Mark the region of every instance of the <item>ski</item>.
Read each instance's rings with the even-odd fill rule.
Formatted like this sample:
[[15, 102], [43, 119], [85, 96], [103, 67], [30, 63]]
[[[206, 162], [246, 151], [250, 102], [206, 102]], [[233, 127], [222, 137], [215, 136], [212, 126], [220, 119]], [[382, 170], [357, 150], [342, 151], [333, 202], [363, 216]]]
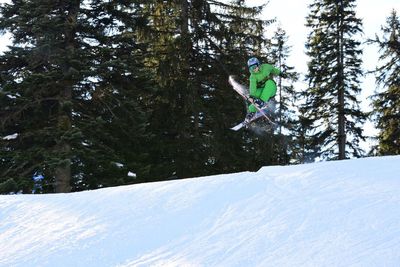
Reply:
[[246, 127], [251, 123], [255, 121], [259, 118], [263, 116], [264, 111], [260, 111], [256, 112], [254, 116], [249, 120], [245, 120], [237, 125], [229, 129], [236, 131], [240, 130], [241, 128]]
[[[231, 128], [231, 129], [236, 131], [247, 125], [251, 122], [258, 118], [264, 116], [267, 120], [267, 121], [273, 125], [276, 125], [276, 123], [272, 121], [270, 117], [266, 114], [264, 110], [258, 107], [250, 97], [248, 93], [248, 88], [243, 85], [237, 82], [231, 74], [229, 77], [229, 82], [235, 91], [240, 95], [247, 101], [253, 104], [258, 111], [256, 114], [250, 121], [246, 123], [245, 121]], [[260, 116], [256, 117], [256, 115], [257, 115], [258, 112]], [[253, 120], [255, 116], [256, 118]]]

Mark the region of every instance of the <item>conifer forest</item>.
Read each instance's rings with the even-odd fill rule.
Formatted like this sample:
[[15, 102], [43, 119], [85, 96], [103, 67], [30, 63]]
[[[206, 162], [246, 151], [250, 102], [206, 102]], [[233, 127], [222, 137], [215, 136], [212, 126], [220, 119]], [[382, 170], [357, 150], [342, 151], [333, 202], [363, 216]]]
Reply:
[[[285, 28], [274, 27], [278, 18], [263, 12], [269, 5], [248, 6], [244, 0], [116, 0], [112, 1], [90, 0], [13, 0], [0, 5], [0, 34], [11, 34], [13, 43], [0, 53], [0, 193], [53, 193], [72, 192], [114, 186], [256, 170], [263, 166], [298, 164], [322, 160], [338, 160], [371, 156], [400, 154], [400, 20], [398, 11], [393, 9], [375, 36], [363, 36], [363, 21], [356, 16], [356, 0], [312, 0], [304, 21], [309, 33], [304, 48], [308, 57], [308, 71], [303, 76], [288, 62], [291, 52]], [[275, 119], [279, 126], [258, 131], [246, 129], [235, 132], [229, 129], [245, 118], [247, 105], [228, 83], [228, 75], [235, 75], [240, 83], [248, 85], [249, 72], [246, 63], [253, 56], [280, 69], [282, 74], [274, 78], [277, 85]], [[371, 97], [371, 112], [361, 110], [361, 80], [367, 72], [373, 73], [378, 88]], [[362, 69], [362, 45], [376, 46], [380, 49], [375, 70]], [[378, 131], [377, 136], [368, 136], [362, 131], [366, 120], [371, 120]], [[360, 144], [368, 138], [373, 138], [376, 145], [366, 152]], [[307, 86], [297, 86], [300, 81]]]

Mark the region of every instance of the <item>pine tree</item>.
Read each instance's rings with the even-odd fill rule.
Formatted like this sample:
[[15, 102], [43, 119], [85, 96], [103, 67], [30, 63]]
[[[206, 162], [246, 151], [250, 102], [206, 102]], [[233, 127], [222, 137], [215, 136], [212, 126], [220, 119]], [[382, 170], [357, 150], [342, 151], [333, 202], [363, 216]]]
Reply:
[[[13, 138], [1, 139], [0, 186], [4, 190], [29, 192], [68, 192], [131, 183], [189, 177], [225, 172], [256, 169], [274, 161], [268, 137], [255, 137], [245, 132], [241, 135], [228, 131], [232, 124], [243, 118], [243, 101], [231, 89], [227, 82], [228, 74], [237, 74], [242, 81], [247, 78], [246, 60], [253, 54], [266, 59], [265, 47], [268, 41], [262, 35], [269, 21], [257, 19], [264, 7], [247, 8], [242, 0], [232, 2], [203, 0], [143, 1], [15, 1], [1, 8], [0, 30], [12, 32], [14, 44], [1, 58], [0, 103], [1, 129], [0, 136]], [[126, 176], [128, 172], [135, 172], [137, 177]]]
[[[264, 11], [265, 5], [254, 7], [246, 7], [245, 1], [230, 1], [231, 6], [225, 8], [221, 18], [225, 26], [221, 40], [217, 40], [218, 48], [214, 57], [219, 64], [216, 67], [214, 73], [220, 73], [220, 76], [212, 76], [216, 78], [214, 83], [219, 85], [218, 88], [226, 88], [226, 90], [215, 90], [216, 110], [226, 118], [221, 121], [215, 121], [226, 129], [244, 118], [246, 107], [242, 98], [229, 87], [231, 86], [226, 87], [226, 75], [228, 74], [237, 76], [238, 81], [244, 84], [248, 84], [248, 80], [249, 74], [246, 63], [250, 57], [255, 56], [259, 58], [262, 62], [267, 62], [267, 48], [270, 42], [264, 33], [268, 30], [268, 26], [275, 20], [264, 20], [260, 19], [262, 11]], [[214, 146], [218, 148], [220, 152], [220, 156], [216, 167], [233, 165], [235, 168], [228, 171], [257, 170], [262, 166], [276, 164], [276, 156], [272, 144], [273, 136], [271, 132], [263, 132], [261, 135], [251, 131], [244, 131], [226, 134], [226, 130], [220, 128], [220, 132], [216, 133]]]
[[298, 73], [294, 71], [294, 67], [288, 65], [287, 63], [290, 53], [290, 48], [287, 44], [288, 38], [285, 31], [279, 26], [271, 40], [270, 56], [272, 55], [271, 60], [272, 64], [278, 67], [281, 71], [281, 76], [277, 78], [277, 94], [278, 104], [276, 112], [276, 121], [278, 122], [279, 126], [277, 133], [279, 141], [277, 144], [277, 156], [279, 164], [289, 164], [293, 155], [292, 150], [293, 143], [292, 136], [294, 136], [291, 131], [297, 121], [296, 116], [295, 104], [297, 96], [297, 92], [295, 91], [294, 84], [298, 79]]
[[[155, 92], [151, 126], [153, 132], [160, 137], [158, 145], [154, 146], [154, 154], [161, 155], [155, 159], [158, 164], [154, 168], [153, 176], [163, 178], [170, 176], [175, 178], [190, 177], [231, 171], [239, 169], [246, 165], [245, 161], [248, 157], [239, 152], [245, 141], [227, 131], [232, 124], [243, 118], [242, 100], [230, 89], [227, 80], [229, 74], [236, 74], [238, 69], [243, 70], [249, 54], [262, 46], [262, 25], [266, 23], [254, 17], [255, 13], [261, 12], [261, 8], [245, 8], [242, 1], [235, 1], [228, 4], [215, 1], [171, 1], [167, 4], [152, 0], [146, 5], [150, 13], [150, 23], [151, 32], [147, 36], [155, 40], [150, 49], [150, 55], [147, 59], [149, 63], [149, 71], [153, 71], [158, 78], [157, 85], [159, 89]], [[236, 121], [232, 120], [234, 113], [237, 117]]]
[[312, 139], [308, 135], [307, 133], [312, 130], [312, 121], [300, 113], [297, 120], [293, 125], [291, 130], [291, 134], [293, 139], [291, 148], [291, 152], [292, 156], [291, 158], [292, 162], [290, 163], [299, 164], [310, 163], [314, 161], [317, 153], [316, 148], [313, 149], [312, 143]]
[[355, 16], [355, 0], [350, 0], [330, 1], [315, 1], [310, 6], [311, 11], [307, 18], [306, 26], [310, 28], [311, 32], [308, 37], [306, 48], [308, 49], [307, 53], [310, 58], [308, 65], [308, 73], [306, 77], [310, 87], [302, 93], [306, 101], [302, 108], [305, 115], [312, 123], [313, 130], [309, 133], [313, 141], [310, 151], [314, 149], [319, 157], [331, 159], [344, 159], [350, 156], [360, 157], [363, 152], [359, 145], [360, 140], [364, 139], [361, 126], [365, 119], [365, 114], [361, 111], [357, 97], [360, 92], [359, 79], [362, 74], [361, 65], [361, 55], [360, 42], [355, 39], [358, 33], [362, 32], [362, 21]]
[[373, 106], [377, 129], [379, 129], [378, 139], [379, 143], [378, 153], [381, 155], [389, 155], [400, 154], [400, 67], [400, 21], [395, 9], [387, 19], [386, 25], [382, 27], [382, 35], [375, 38], [372, 42], [378, 45], [380, 51], [379, 64], [375, 70], [377, 84], [383, 86], [383, 91], [377, 92], [373, 97]]
[[178, 170], [183, 162], [177, 158], [190, 150], [183, 147], [188, 143], [185, 137], [188, 132], [183, 131], [191, 117], [183, 115], [187, 110], [188, 95], [191, 91], [187, 87], [189, 68], [187, 63], [190, 59], [191, 44], [187, 45], [187, 21], [188, 3], [184, 1], [166, 1], [153, 0], [145, 3], [144, 8], [148, 22], [148, 26], [145, 31], [140, 34], [140, 42], [149, 44], [145, 57], [145, 66], [147, 71], [154, 78], [154, 89], [150, 98], [145, 100], [151, 114], [149, 118], [150, 132], [154, 133], [157, 138], [149, 147], [149, 153], [153, 155], [150, 173], [151, 179], [162, 180], [177, 177]]
[[2, 155], [6, 159], [6, 171], [1, 175], [5, 178], [11, 177], [17, 179], [20, 187], [24, 192], [28, 192], [32, 182], [25, 177], [31, 177], [42, 168], [52, 172], [55, 179], [55, 186], [56, 190], [65, 192], [70, 190], [69, 183], [71, 168], [71, 148], [70, 141], [73, 131], [71, 121], [72, 117], [71, 102], [73, 84], [78, 80], [80, 75], [75, 70], [73, 60], [76, 50], [76, 46], [74, 40], [76, 32], [77, 10], [79, 6], [79, 1], [73, 1], [69, 4], [59, 3], [51, 4], [46, 1], [39, 2], [37, 9], [34, 2], [28, 1], [3, 6], [1, 11], [2, 15], [1, 28], [12, 32], [14, 37], [13, 46], [2, 58], [2, 78], [1, 82], [2, 92], [2, 133], [18, 134], [17, 140], [9, 141], [2, 149]]
[[[127, 175], [127, 170], [139, 164], [131, 163], [143, 161], [144, 153], [135, 146], [144, 143], [144, 113], [140, 111], [139, 99], [146, 85], [139, 71], [138, 48], [134, 40], [134, 29], [141, 23], [134, 11], [139, 10], [139, 5], [131, 1], [108, 2], [98, 1], [55, 1], [37, 0], [39, 1], [17, 1], [1, 6], [0, 30], [12, 32], [13, 44], [8, 52], [1, 56], [1, 67], [1, 136], [17, 133], [17, 138], [4, 141], [1, 147], [1, 180], [13, 179], [18, 184], [18, 190], [29, 193], [33, 190], [34, 184], [33, 177], [42, 177], [40, 188], [40, 192], [65, 192], [133, 182]], [[126, 147], [121, 149], [121, 142]]]

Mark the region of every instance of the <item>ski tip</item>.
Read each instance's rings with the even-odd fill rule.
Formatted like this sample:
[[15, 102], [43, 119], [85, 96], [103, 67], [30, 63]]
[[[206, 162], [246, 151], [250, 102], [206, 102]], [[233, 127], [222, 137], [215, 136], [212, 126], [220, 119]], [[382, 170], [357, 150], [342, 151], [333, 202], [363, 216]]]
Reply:
[[229, 76], [228, 80], [230, 84], [231, 84], [237, 80], [235, 80], [236, 76], [234, 75], [229, 75]]
[[231, 128], [230, 129], [234, 131], [238, 131], [239, 130], [244, 126], [243, 123], [241, 123]]
[[229, 75], [229, 76], [228, 80], [230, 84], [232, 84], [233, 76], [234, 75]]

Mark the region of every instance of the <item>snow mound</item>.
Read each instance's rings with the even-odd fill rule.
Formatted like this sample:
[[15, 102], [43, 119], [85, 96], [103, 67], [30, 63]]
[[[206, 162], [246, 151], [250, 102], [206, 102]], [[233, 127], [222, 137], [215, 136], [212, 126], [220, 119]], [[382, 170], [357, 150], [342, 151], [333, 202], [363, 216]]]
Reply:
[[0, 266], [262, 266], [399, 266], [400, 258], [400, 156], [385, 157], [318, 163], [303, 165], [265, 167], [254, 173], [249, 172], [119, 187], [69, 194], [33, 195], [16, 195], [0, 196]]

